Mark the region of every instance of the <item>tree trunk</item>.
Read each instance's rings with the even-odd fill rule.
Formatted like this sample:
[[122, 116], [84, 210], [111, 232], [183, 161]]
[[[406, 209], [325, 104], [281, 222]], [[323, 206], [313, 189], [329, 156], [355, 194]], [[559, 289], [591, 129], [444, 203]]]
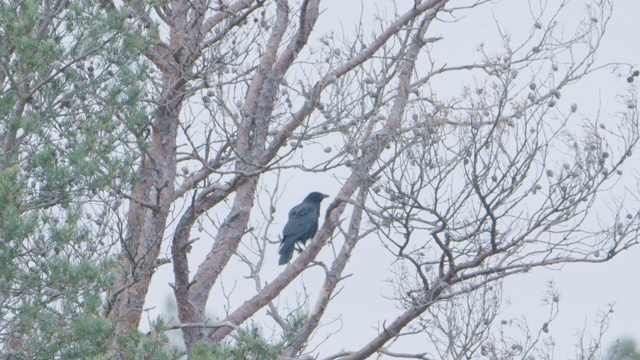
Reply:
[[[116, 291], [111, 298], [107, 312], [109, 319], [115, 323], [115, 334], [120, 335], [131, 329], [137, 330], [151, 279], [155, 269], [155, 263], [160, 251], [167, 219], [174, 196], [174, 186], [176, 171], [176, 151], [177, 121], [180, 105], [167, 106], [157, 113], [153, 123], [151, 148], [143, 155], [143, 160], [138, 170], [140, 178], [130, 199], [126, 236], [122, 241], [119, 262], [119, 275], [115, 287]], [[119, 352], [116, 358], [124, 358], [124, 354]]]

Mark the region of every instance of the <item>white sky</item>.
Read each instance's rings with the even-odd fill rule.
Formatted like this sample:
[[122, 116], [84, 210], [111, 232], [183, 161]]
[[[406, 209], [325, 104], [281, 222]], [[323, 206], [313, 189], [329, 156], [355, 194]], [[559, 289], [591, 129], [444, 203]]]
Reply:
[[[511, 278], [505, 282], [505, 297], [510, 303], [498, 320], [525, 316], [534, 332], [541, 326], [547, 310], [541, 303], [547, 281], [553, 279], [561, 292], [560, 315], [550, 328], [557, 344], [556, 359], [574, 358], [573, 346], [577, 330], [587, 324], [592, 332], [596, 311], [605, 308], [608, 303], [616, 302], [615, 311], [605, 345], [615, 338], [628, 335], [640, 340], [640, 308], [637, 304], [640, 297], [640, 248], [634, 248], [606, 264], [596, 265], [568, 265], [560, 270], [537, 269], [528, 274]], [[341, 284], [345, 287], [328, 310], [325, 320], [342, 315], [342, 330], [321, 348], [323, 357], [339, 350], [356, 350], [377, 333], [374, 327], [385, 319], [392, 320], [396, 310], [392, 302], [380, 295], [391, 291], [385, 280], [391, 277], [390, 268], [382, 266], [374, 268], [370, 264], [384, 255], [377, 238], [371, 237], [358, 244], [346, 272], [355, 274]], [[446, 62], [450, 64], [456, 63], [456, 56], [470, 56], [480, 42], [498, 41], [493, 14], [500, 22], [501, 27], [516, 35], [530, 31], [529, 17], [522, 17], [529, 9], [527, 0], [504, 0], [500, 3], [484, 5], [479, 9], [467, 12], [467, 16], [456, 23], [437, 28], [429, 36], [441, 36], [447, 39], [455, 39], [461, 48], [468, 47], [469, 52], [455, 52]], [[640, 33], [640, 0], [615, 0], [613, 17], [598, 56], [600, 63], [616, 62], [640, 64], [640, 42], [636, 40]], [[363, 21], [370, 21], [377, 2], [380, 9], [393, 3], [387, 0], [324, 0], [321, 5], [325, 10], [321, 15], [311, 41], [316, 41], [326, 32], [344, 30], [348, 36], [357, 22], [364, 2]], [[615, 93], [624, 88], [624, 78], [619, 78], [609, 71], [602, 71], [563, 95], [578, 104], [580, 114], [591, 117], [601, 103], [603, 115], [615, 112], [613, 105]], [[285, 222], [287, 210], [311, 191], [318, 190], [333, 196], [340, 187], [336, 181], [319, 184], [291, 182], [278, 206], [288, 208], [276, 214], [280, 228]], [[165, 283], [173, 281], [170, 266], [165, 266], [156, 276], [147, 306], [158, 306], [152, 315], [163, 311], [170, 292]], [[576, 19], [583, 16], [584, 0], [571, 0], [572, 9], [577, 12]], [[318, 269], [302, 276], [304, 282], [323, 281]], [[193, 265], [203, 258], [210, 245], [208, 240], [201, 252], [193, 251], [191, 259]], [[274, 265], [263, 281], [269, 281], [283, 269]], [[226, 289], [233, 287], [234, 279], [227, 271], [224, 277]], [[222, 314], [218, 304], [211, 309], [212, 313]], [[451, 89], [442, 89], [443, 93], [458, 90], [460, 83]], [[406, 9], [406, 2], [397, 1], [399, 9]], [[246, 274], [246, 268], [239, 267], [238, 277]], [[325, 330], [337, 330], [338, 324], [328, 325]], [[636, 151], [632, 160], [637, 164], [640, 151]], [[222, 299], [216, 295], [210, 303], [217, 303]], [[416, 342], [414, 351], [419, 352], [422, 345]], [[276, 264], [275, 246], [271, 260]], [[459, 63], [472, 62], [465, 58], [460, 58]], [[365, 275], [355, 269], [369, 269]], [[246, 291], [253, 296], [254, 290], [249, 286]], [[312, 290], [312, 305], [315, 300], [316, 291]], [[287, 289], [287, 294], [293, 296], [294, 289]], [[272, 231], [280, 231], [276, 223]], [[608, 211], [607, 207], [593, 210]], [[552, 4], [560, 0], [546, 0]], [[349, 299], [358, 299], [356, 305]]]
[[[537, 269], [525, 275], [510, 278], [505, 282], [504, 295], [510, 304], [498, 319], [525, 317], [533, 331], [537, 331], [546, 317], [548, 309], [541, 304], [548, 280], [553, 280], [561, 293], [560, 314], [549, 329], [556, 341], [556, 359], [575, 358], [573, 346], [577, 340], [574, 335], [585, 325], [596, 335], [595, 321], [597, 309], [606, 309], [608, 303], [615, 303], [615, 310], [605, 342], [607, 346], [617, 337], [630, 336], [640, 340], [640, 308], [638, 304], [640, 297], [640, 248], [634, 248], [630, 251], [621, 254], [609, 263], [596, 265], [569, 265], [556, 270]], [[481, 42], [497, 41], [492, 12], [500, 22], [501, 27], [516, 35], [530, 31], [529, 17], [522, 17], [529, 9], [528, 0], [506, 0], [492, 5], [485, 5], [478, 10], [466, 12], [467, 16], [454, 26], [450, 24], [446, 27], [454, 32], [431, 33], [426, 36], [455, 37], [458, 41], [468, 44], [471, 52]], [[635, 64], [640, 63], [640, 42], [635, 40], [640, 33], [640, 23], [636, 17], [640, 12], [640, 2], [632, 0], [616, 0], [614, 6], [613, 15], [598, 56], [599, 63], [617, 62]], [[619, 78], [604, 70], [573, 88], [570, 93], [583, 115], [592, 117], [601, 101], [603, 115], [617, 111], [612, 105], [615, 93], [623, 89], [624, 78]], [[371, 295], [372, 303], [350, 308], [351, 315], [343, 314], [345, 330], [362, 328], [362, 322], [368, 321], [375, 307], [389, 307], [390, 303], [380, 297], [380, 289], [388, 286], [380, 280], [389, 277], [387, 269], [380, 269], [379, 273], [361, 276], [347, 283], [341, 297], [349, 297], [352, 292], [358, 299], [367, 298], [363, 292]], [[318, 31], [342, 28], [348, 31], [358, 19], [361, 7], [361, 1], [328, 0], [323, 2], [326, 9], [319, 22]], [[355, 338], [368, 339], [364, 334], [348, 334], [343, 333], [337, 337], [345, 337], [344, 349], [356, 349]], [[584, 1], [571, 0], [571, 9], [577, 11], [576, 18], [584, 16]], [[364, 20], [374, 7], [371, 2], [365, 1]], [[366, 244], [359, 244], [355, 251], [362, 251]], [[639, 159], [637, 153], [632, 161], [637, 164]], [[455, 55], [452, 60], [447, 59], [448, 64], [455, 63]], [[350, 264], [351, 268], [358, 268], [357, 262]], [[350, 319], [359, 326], [350, 326]], [[372, 328], [368, 336], [375, 334]], [[605, 208], [593, 210], [609, 211]], [[632, 170], [628, 163], [625, 168]], [[376, 1], [382, 5], [386, 1]], [[552, 4], [557, 1], [547, 1]]]

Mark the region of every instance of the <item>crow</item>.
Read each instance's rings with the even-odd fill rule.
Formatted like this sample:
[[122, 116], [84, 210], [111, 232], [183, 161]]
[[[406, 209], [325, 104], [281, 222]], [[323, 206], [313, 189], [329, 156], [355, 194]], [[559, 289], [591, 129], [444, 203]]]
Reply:
[[283, 236], [279, 251], [280, 256], [279, 261], [279, 265], [283, 265], [289, 262], [292, 256], [295, 245], [298, 241], [305, 245], [307, 240], [313, 238], [317, 231], [318, 227], [318, 219], [320, 212], [320, 204], [322, 200], [329, 196], [318, 192], [312, 192], [302, 202], [291, 209], [288, 216], [288, 221], [283, 230]]

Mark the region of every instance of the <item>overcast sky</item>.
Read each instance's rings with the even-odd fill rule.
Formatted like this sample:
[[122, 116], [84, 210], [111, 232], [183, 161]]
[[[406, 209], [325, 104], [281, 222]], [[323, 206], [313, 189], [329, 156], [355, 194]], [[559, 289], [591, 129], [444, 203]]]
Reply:
[[[608, 331], [606, 344], [621, 336], [630, 336], [640, 340], [640, 255], [640, 248], [636, 248], [621, 254], [609, 263], [596, 265], [568, 265], [560, 269], [537, 269], [528, 274], [509, 278], [505, 283], [505, 299], [509, 300], [509, 304], [499, 319], [509, 319], [515, 317], [525, 317], [535, 332], [547, 316], [548, 308], [542, 306], [541, 300], [544, 295], [547, 281], [553, 280], [561, 292], [560, 315], [550, 328], [550, 334], [555, 336], [557, 346], [556, 359], [575, 358], [573, 346], [577, 340], [575, 334], [586, 325], [590, 331], [598, 331], [595, 326], [596, 312], [607, 308], [607, 304], [615, 303], [615, 312]], [[470, 54], [478, 44], [498, 41], [494, 17], [499, 21], [501, 27], [513, 34], [527, 34], [530, 29], [529, 18], [524, 16], [529, 10], [528, 0], [505, 0], [492, 5], [484, 5], [481, 9], [470, 11], [455, 26], [448, 24], [442, 32], [435, 31], [427, 36], [455, 37], [458, 41], [468, 45]], [[636, 40], [640, 33], [640, 0], [615, 0], [613, 14], [597, 59], [602, 64], [610, 62], [640, 64], [640, 42]], [[604, 69], [562, 95], [572, 97], [584, 116], [593, 116], [599, 108], [604, 117], [616, 112], [615, 96], [624, 86], [624, 79]], [[374, 2], [381, 8], [391, 2], [379, 1], [364, 1], [366, 5], [363, 11], [360, 1], [329, 0], [323, 2], [326, 10], [320, 18], [318, 30], [345, 29], [353, 28], [362, 9], [364, 19], [371, 18]], [[371, 277], [368, 283], [358, 283], [363, 277], [352, 280], [341, 296], [349, 298], [349, 290], [362, 299], [362, 291], [368, 291], [374, 297], [378, 288], [385, 288], [383, 270], [378, 277]], [[570, 0], [570, 9], [561, 20], [572, 21], [584, 16], [585, 1]], [[366, 321], [371, 314], [369, 306], [355, 307], [361, 321]], [[625, 166], [632, 173], [638, 174], [631, 165], [640, 163], [636, 152], [632, 163]], [[375, 301], [377, 306], [389, 306], [389, 302]], [[353, 348], [352, 342], [347, 339], [345, 349]], [[397, 2], [399, 8], [407, 9], [401, 2]], [[607, 212], [608, 208], [593, 209]], [[349, 324], [348, 316], [343, 323]], [[546, 1], [551, 4], [559, 1]]]
[[[541, 326], [547, 310], [541, 303], [547, 281], [552, 279], [561, 292], [560, 315], [550, 329], [557, 342], [556, 359], [574, 358], [573, 347], [576, 331], [586, 325], [593, 332], [596, 312], [615, 302], [615, 314], [610, 325], [607, 344], [614, 338], [627, 335], [640, 339], [640, 308], [637, 304], [640, 297], [640, 247], [632, 250], [621, 254], [609, 263], [600, 265], [568, 265], [560, 269], [537, 269], [525, 275], [512, 277], [505, 282], [505, 297], [509, 302], [500, 318], [526, 317], [533, 330]], [[346, 287], [329, 308], [326, 319], [341, 316], [343, 320], [341, 333], [335, 337], [322, 349], [323, 355], [342, 350], [356, 350], [376, 333], [375, 326], [397, 312], [392, 302], [380, 295], [391, 291], [385, 280], [390, 278], [389, 268], [382, 266], [364, 274], [358, 273], [341, 284]], [[504, 0], [469, 12], [455, 24], [446, 24], [435, 28], [429, 36], [441, 36], [447, 39], [455, 39], [459, 47], [447, 60], [448, 64], [469, 62], [467, 58], [481, 42], [489, 44], [498, 41], [495, 20], [515, 36], [528, 33], [533, 24], [526, 23], [530, 18], [522, 15], [528, 12], [528, 0]], [[636, 39], [640, 32], [640, 0], [615, 0], [613, 16], [598, 57], [600, 63], [615, 62], [640, 64], [640, 42]], [[311, 42], [316, 41], [325, 33], [332, 31], [352, 34], [361, 13], [364, 23], [371, 24], [374, 10], [392, 6], [390, 0], [323, 0], [324, 9]], [[624, 79], [606, 70], [592, 76], [562, 96], [577, 103], [582, 116], [592, 116], [599, 108], [604, 117], [614, 112], [615, 94], [625, 87]], [[337, 182], [312, 180], [307, 183], [293, 182], [289, 185], [279, 204], [284, 207], [296, 204], [310, 191], [317, 190], [334, 196], [339, 187]], [[346, 273], [361, 266], [368, 266], [384, 253], [376, 238], [359, 243]], [[147, 303], [161, 310], [168, 295], [166, 283], [172, 279], [170, 266], [165, 266], [161, 271], [167, 275], [154, 280], [156, 292], [152, 292]], [[584, 0], [571, 0], [571, 10], [565, 16], [578, 18], [584, 15]], [[458, 91], [460, 84], [453, 84], [451, 88], [442, 87], [442, 93]], [[281, 225], [286, 221], [286, 210], [277, 213]], [[368, 299], [366, 304], [355, 304], [349, 299]], [[405, 9], [412, 1], [399, 2], [398, 9]], [[304, 274], [302, 281], [314, 281], [313, 275]], [[273, 278], [283, 268], [272, 266]], [[234, 281], [227, 274], [224, 278], [228, 285]], [[208, 251], [204, 248], [199, 256], [195, 250], [194, 257], [203, 256]], [[634, 174], [632, 166], [626, 165], [627, 173]], [[639, 155], [637, 150], [633, 162], [638, 163]], [[595, 211], [610, 211], [605, 206]], [[220, 313], [219, 309], [212, 308], [212, 313]], [[276, 262], [275, 247], [272, 262]], [[293, 290], [287, 289], [289, 295], [293, 295]], [[332, 330], [331, 324], [324, 330]], [[415, 344], [417, 350], [422, 344]], [[547, 0], [552, 3], [560, 0]]]

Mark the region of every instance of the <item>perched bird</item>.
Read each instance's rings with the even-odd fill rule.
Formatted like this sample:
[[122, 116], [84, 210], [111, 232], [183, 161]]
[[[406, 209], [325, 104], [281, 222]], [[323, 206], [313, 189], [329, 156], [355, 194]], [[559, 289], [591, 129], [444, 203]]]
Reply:
[[291, 209], [288, 216], [288, 221], [283, 230], [283, 236], [279, 251], [280, 256], [279, 261], [279, 265], [283, 265], [289, 262], [292, 256], [296, 243], [301, 242], [304, 244], [316, 234], [318, 227], [318, 220], [320, 212], [320, 204], [322, 200], [329, 196], [318, 192], [312, 192], [302, 202]]

